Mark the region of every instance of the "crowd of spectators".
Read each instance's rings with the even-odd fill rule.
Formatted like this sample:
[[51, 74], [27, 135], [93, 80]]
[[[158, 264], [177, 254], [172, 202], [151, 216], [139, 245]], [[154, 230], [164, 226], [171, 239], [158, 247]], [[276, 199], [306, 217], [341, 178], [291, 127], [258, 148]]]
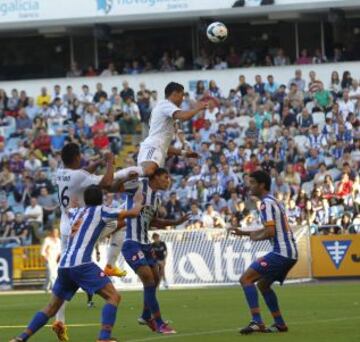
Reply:
[[198, 56], [194, 60], [187, 58], [179, 49], [172, 52], [165, 51], [159, 59], [151, 59], [145, 56], [130, 61], [120, 62], [109, 61], [104, 69], [96, 70], [93, 66], [89, 66], [86, 70], [81, 70], [76, 62], [71, 65], [70, 69], [67, 73], [66, 77], [94, 76], [98, 75], [104, 77], [115, 76], [121, 74], [127, 74], [132, 75], [150, 72], [166, 72], [196, 69], [194, 70], [222, 70], [232, 68], [262, 66], [283, 66], [293, 64], [301, 65], [310, 64], [320, 64], [330, 62], [341, 62], [349, 59], [347, 55], [339, 48], [335, 48], [331, 57], [329, 59], [322, 53], [320, 48], [315, 49], [311, 54], [307, 48], [302, 50], [299, 57], [292, 61], [282, 48], [260, 51], [256, 49], [246, 49], [239, 54], [235, 47], [231, 46], [227, 52], [213, 50], [209, 52], [205, 49], [201, 49]]
[[[195, 229], [224, 227], [229, 223], [251, 229], [259, 225], [258, 209], [260, 202], [249, 194], [249, 173], [257, 169], [264, 169], [271, 174], [273, 181], [271, 192], [286, 207], [290, 225], [307, 225], [314, 234], [358, 233], [360, 224], [360, 182], [359, 173], [360, 151], [360, 89], [358, 80], [347, 71], [340, 77], [335, 70], [329, 80], [318, 80], [315, 70], [304, 76], [299, 68], [287, 84], [278, 84], [276, 75], [256, 76], [253, 81], [240, 74], [239, 81], [226, 95], [213, 79], [207, 86], [200, 80], [193, 93], [186, 93], [181, 107], [185, 110], [191, 109], [198, 101], [208, 101], [208, 108], [189, 123], [176, 124], [175, 146], [184, 149], [191, 149], [199, 153], [199, 159], [170, 158], [166, 163], [173, 177], [173, 187], [164, 195], [160, 215], [167, 218], [177, 218], [185, 212], [191, 212], [190, 221], [182, 228]], [[0, 89], [0, 238], [17, 238], [16, 243], [38, 243], [58, 221], [59, 211], [54, 175], [60, 164], [60, 151], [66, 142], [78, 142], [81, 146], [84, 167], [101, 158], [104, 151], [109, 150], [116, 154], [122, 149], [124, 135], [137, 135], [140, 141], [146, 135], [151, 111], [158, 101], [158, 94], [141, 84], [136, 92], [124, 81], [121, 88], [103, 89], [101, 82], [92, 90], [85, 84], [77, 94], [70, 85], [65, 89], [55, 85], [54, 90], [43, 87], [36, 98], [29, 97], [26, 92], [15, 89], [9, 95]], [[109, 206], [118, 206], [122, 202], [120, 195], [107, 194], [105, 200]], [[126, 157], [125, 165], [136, 164], [137, 152]]]

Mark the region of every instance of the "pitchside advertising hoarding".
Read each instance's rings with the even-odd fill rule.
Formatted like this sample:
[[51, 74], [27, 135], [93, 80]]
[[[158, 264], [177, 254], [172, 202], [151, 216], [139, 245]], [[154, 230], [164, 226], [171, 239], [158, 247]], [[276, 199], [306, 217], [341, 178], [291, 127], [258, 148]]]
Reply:
[[[252, 242], [247, 238], [238, 238], [230, 236], [226, 231], [219, 229], [196, 231], [180, 231], [158, 232], [167, 245], [168, 251], [168, 255], [166, 263], [166, 275], [169, 285], [179, 287], [204, 286], [231, 285], [238, 284], [240, 276], [250, 265], [253, 261], [269, 252], [272, 248], [269, 241]], [[310, 254], [308, 248], [306, 229], [300, 228], [295, 233], [295, 238], [299, 245], [301, 258], [288, 277], [292, 279], [306, 278], [310, 277], [310, 266], [308, 262]], [[140, 288], [141, 284], [137, 276], [128, 266], [121, 256], [118, 264], [129, 272], [127, 277], [120, 279], [118, 278], [114, 279], [116, 287], [120, 289], [129, 288]], [[101, 255], [106, 255], [106, 246], [102, 246]], [[107, 259], [103, 257], [99, 265], [103, 267]]]
[[285, 5], [299, 5], [307, 3], [322, 3], [326, 2], [330, 5], [334, 3], [341, 3], [341, 0], [276, 0], [272, 1], [264, 0], [246, 0], [242, 1], [230, 0], [75, 0], [63, 0], [59, 1], [53, 0], [0, 0], [0, 23], [21, 22], [43, 20], [54, 20], [111, 16], [146, 15], [154, 13], [164, 13], [194, 11], [217, 10], [231, 8], [235, 6], [254, 7], [263, 5], [266, 3], [272, 3], [276, 6]]
[[13, 273], [12, 275], [13, 266], [12, 249], [8, 248], [0, 248], [0, 290], [9, 289], [12, 287], [12, 283]]
[[314, 277], [333, 277], [360, 276], [360, 235], [343, 235], [339, 236], [335, 235], [333, 236], [315, 236], [311, 237], [312, 261], [312, 269]]

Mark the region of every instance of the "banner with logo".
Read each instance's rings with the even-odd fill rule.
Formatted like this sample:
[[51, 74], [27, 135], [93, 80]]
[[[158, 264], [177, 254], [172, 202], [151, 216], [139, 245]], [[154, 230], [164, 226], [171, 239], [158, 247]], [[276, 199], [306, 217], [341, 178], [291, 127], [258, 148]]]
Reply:
[[315, 236], [311, 237], [312, 269], [314, 277], [333, 277], [356, 276], [360, 276], [360, 235], [334, 235], [332, 236]]
[[[233, 284], [237, 284], [241, 275], [250, 265], [255, 260], [273, 249], [269, 241], [252, 242], [247, 238], [238, 238], [231, 236], [223, 229], [210, 229], [199, 231], [159, 231], [162, 239], [166, 244], [168, 249], [168, 255], [166, 263], [166, 277], [170, 286], [178, 286], [182, 287]], [[300, 259], [289, 275], [289, 279], [307, 278], [310, 276], [309, 259], [307, 237], [303, 228], [299, 228], [295, 234], [295, 238], [298, 243], [300, 251]], [[120, 266], [128, 271], [128, 276], [121, 279], [114, 279], [116, 287], [120, 288], [140, 288], [141, 284], [136, 274], [130, 269], [121, 255], [119, 262]], [[107, 246], [103, 245], [100, 253], [105, 256], [101, 260], [100, 266], [104, 267]]]
[[228, 9], [234, 7], [254, 7], [263, 5], [266, 3], [272, 3], [275, 5], [301, 5], [302, 3], [341, 2], [341, 0], [300, 0], [295, 2], [292, 0], [276, 0], [272, 1], [256, 0], [246, 0], [242, 1], [232, 0], [134, 0], [63, 0], [59, 1], [51, 0], [0, 0], [0, 24], [20, 22], [58, 20], [88, 18], [111, 16], [123, 17], [134, 15], [145, 15], [165, 13], [213, 10]]
[[10, 248], [0, 248], [0, 290], [10, 289], [12, 286], [12, 278], [13, 278], [12, 274], [13, 268], [12, 249]]

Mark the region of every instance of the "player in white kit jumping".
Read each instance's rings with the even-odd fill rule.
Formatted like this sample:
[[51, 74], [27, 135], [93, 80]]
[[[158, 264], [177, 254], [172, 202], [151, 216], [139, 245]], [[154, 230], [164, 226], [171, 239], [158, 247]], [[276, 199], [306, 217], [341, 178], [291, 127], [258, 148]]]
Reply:
[[[165, 88], [165, 100], [160, 101], [153, 109], [151, 114], [149, 135], [141, 144], [137, 162], [139, 166], [128, 167], [115, 173], [116, 177], [123, 178], [127, 177], [132, 172], [142, 176], [146, 176], [151, 177], [158, 168], [164, 167], [165, 161], [167, 156], [183, 156], [189, 158], [197, 158], [198, 156], [196, 152], [178, 149], [170, 146], [175, 134], [175, 124], [176, 120], [183, 121], [189, 121], [198, 113], [207, 108], [207, 104], [201, 101], [194, 110], [184, 111], [180, 109], [184, 96], [184, 87], [180, 84], [171, 81]], [[112, 236], [112, 240], [109, 253], [110, 257], [107, 262], [108, 267], [114, 267], [114, 263], [120, 253], [123, 240], [123, 231], [118, 231]]]
[[130, 167], [119, 171], [118, 175], [124, 177], [131, 172], [135, 172], [140, 176], [149, 176], [153, 175], [156, 169], [164, 166], [165, 162], [167, 156], [183, 156], [189, 158], [196, 158], [199, 156], [195, 152], [177, 149], [170, 145], [174, 137], [175, 129], [175, 123], [177, 120], [182, 121], [189, 121], [198, 113], [207, 108], [207, 104], [201, 101], [194, 110], [184, 111], [180, 109], [184, 96], [184, 87], [180, 84], [171, 81], [165, 88], [165, 100], [159, 101], [152, 111], [150, 121], [150, 128], [148, 137], [141, 143], [138, 159], [138, 166], [134, 167]]

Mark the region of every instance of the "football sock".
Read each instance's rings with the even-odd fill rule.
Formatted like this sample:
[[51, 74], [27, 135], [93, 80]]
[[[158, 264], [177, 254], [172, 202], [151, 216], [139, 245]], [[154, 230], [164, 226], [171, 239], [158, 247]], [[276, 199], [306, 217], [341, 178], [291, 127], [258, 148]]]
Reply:
[[151, 286], [148, 286], [144, 287], [144, 300], [146, 305], [145, 306], [149, 308], [153, 317], [155, 320], [158, 326], [162, 325], [164, 323], [161, 317], [159, 305], [156, 296], [156, 289], [155, 285]]
[[144, 175], [144, 171], [142, 167], [140, 166], [130, 166], [132, 167], [128, 167], [115, 172], [114, 177], [116, 179], [120, 179], [127, 178], [130, 173], [130, 172], [134, 172], [138, 174], [139, 176], [143, 176]]
[[263, 321], [260, 314], [260, 310], [259, 306], [258, 295], [255, 285], [251, 284], [253, 285], [249, 285], [243, 286], [243, 290], [245, 294], [246, 299], [252, 315], [252, 320], [258, 323], [263, 323]]
[[110, 339], [111, 335], [112, 329], [116, 320], [117, 308], [118, 307], [108, 303], [104, 305], [102, 312], [102, 328], [99, 335], [99, 339], [102, 340]]
[[276, 324], [282, 325], [286, 325], [283, 319], [279, 309], [277, 297], [275, 293], [271, 288], [270, 290], [263, 293], [262, 294], [266, 304], [268, 307], [274, 319]]
[[113, 267], [115, 266], [121, 252], [121, 249], [123, 241], [123, 234], [121, 231], [117, 231], [112, 234], [110, 241], [110, 245], [108, 253], [108, 257], [107, 264], [112, 266]]
[[92, 295], [88, 293], [87, 294], [87, 298], [88, 304], [90, 301], [91, 303], [93, 299], [93, 295]]
[[65, 323], [65, 312], [66, 302], [64, 302], [58, 311], [55, 316], [55, 320], [58, 321], [62, 321], [60, 322]]
[[29, 324], [25, 332], [23, 333], [19, 336], [22, 340], [27, 341], [30, 337], [30, 336], [34, 334], [48, 322], [49, 318], [45, 313], [41, 312], [37, 312], [34, 316], [32, 320]]

